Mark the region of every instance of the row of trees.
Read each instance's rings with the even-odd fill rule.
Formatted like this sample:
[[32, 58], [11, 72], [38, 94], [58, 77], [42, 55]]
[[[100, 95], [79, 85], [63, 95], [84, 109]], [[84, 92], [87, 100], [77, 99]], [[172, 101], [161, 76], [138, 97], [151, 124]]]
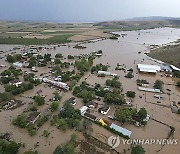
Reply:
[[24, 83], [19, 87], [14, 86], [16, 85], [5, 85], [5, 92], [9, 92], [14, 95], [17, 95], [26, 91], [34, 88], [34, 85], [31, 83]]
[[118, 77], [114, 77], [112, 80], [108, 79], [107, 81], [106, 79], [106, 85], [114, 88], [121, 88], [122, 86], [121, 82], [118, 81]]
[[0, 140], [0, 153], [3, 154], [17, 154], [19, 150], [19, 149], [21, 146], [22, 145], [13, 141], [9, 141], [1, 139]]
[[117, 109], [115, 112], [115, 116], [117, 120], [123, 123], [132, 123], [134, 119], [135, 120], [141, 122], [144, 124], [146, 123], [143, 123], [143, 121], [147, 116], [147, 112], [145, 108], [141, 108], [138, 112], [137, 109], [133, 108], [125, 108], [121, 109]]
[[4, 93], [0, 93], [0, 102], [4, 101], [8, 101], [13, 99], [14, 97], [11, 93], [7, 92], [2, 92]]
[[57, 128], [62, 130], [64, 131], [68, 128], [72, 129], [73, 127], [77, 128], [80, 122], [81, 118], [80, 112], [79, 110], [75, 110], [71, 104], [69, 103], [65, 103], [61, 109], [59, 114], [57, 115], [59, 116], [55, 115], [54, 115], [52, 120], [51, 121], [51, 125], [52, 125], [56, 124]]
[[75, 61], [75, 65], [79, 71], [83, 72], [87, 72], [93, 64], [94, 57], [91, 56], [87, 59], [83, 57], [82, 59]]
[[91, 73], [93, 73], [101, 70], [102, 71], [107, 71], [108, 70], [108, 66], [104, 65], [100, 63], [101, 64], [97, 64], [97, 65], [92, 67], [91, 69]]
[[10, 63], [14, 63], [14, 62], [22, 60], [22, 55], [20, 54], [16, 54], [12, 55], [8, 55], [7, 57], [7, 61]]

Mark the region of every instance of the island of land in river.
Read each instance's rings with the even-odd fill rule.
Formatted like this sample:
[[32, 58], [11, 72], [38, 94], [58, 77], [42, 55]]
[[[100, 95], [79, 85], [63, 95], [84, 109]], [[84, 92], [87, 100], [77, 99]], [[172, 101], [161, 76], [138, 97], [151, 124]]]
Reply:
[[[121, 139], [158, 139], [175, 139], [180, 140], [180, 128], [179, 124], [180, 98], [179, 94], [180, 90], [178, 84], [179, 78], [174, 77], [174, 73], [179, 73], [179, 71], [173, 69], [170, 64], [178, 66], [170, 61], [164, 61], [169, 63], [163, 63], [151, 58], [147, 56], [152, 46], [160, 50], [161, 46], [165, 46], [179, 40], [180, 30], [176, 28], [161, 28], [133, 31], [125, 31], [115, 32], [108, 34], [87, 24], [75, 28], [79, 32], [75, 35], [68, 31], [72, 30], [74, 25], [68, 24], [64, 31], [68, 29], [65, 33], [69, 32], [73, 39], [79, 38], [78, 34], [88, 37], [93, 34], [94, 38], [90, 38], [90, 41], [76, 42], [71, 42], [63, 44], [58, 43], [46, 45], [15, 45], [5, 44], [0, 45], [1, 83], [0, 88], [1, 104], [0, 121], [1, 125], [0, 130], [3, 140], [13, 140], [17, 143], [22, 143], [18, 149], [20, 154], [29, 151], [36, 151], [40, 153], [48, 154], [60, 150], [71, 150], [77, 153], [130, 153], [133, 147], [129, 144], [121, 144], [113, 150], [108, 144], [108, 138], [113, 135], [119, 135]], [[157, 153], [161, 154], [178, 153], [180, 149], [179, 145], [174, 143], [173, 145], [151, 144], [153, 145], [142, 145], [147, 154]], [[61, 31], [57, 30], [53, 31], [52, 27], [45, 29], [41, 25], [38, 34], [39, 38], [32, 38], [45, 40], [56, 37], [56, 31], [59, 38]], [[143, 64], [150, 68], [151, 73], [145, 72], [138, 68], [139, 64]], [[120, 129], [118, 131], [110, 128], [116, 125], [119, 128], [123, 128], [129, 133], [127, 134]], [[108, 38], [113, 35], [118, 39], [99, 39], [101, 35], [108, 35], [101, 38]], [[29, 30], [25, 29], [25, 35], [22, 37], [31, 37], [31, 35], [26, 33]], [[17, 38], [18, 34], [17, 29], [13, 33]], [[46, 34], [39, 35], [42, 29]], [[4, 32], [5, 36], [10, 33]]]

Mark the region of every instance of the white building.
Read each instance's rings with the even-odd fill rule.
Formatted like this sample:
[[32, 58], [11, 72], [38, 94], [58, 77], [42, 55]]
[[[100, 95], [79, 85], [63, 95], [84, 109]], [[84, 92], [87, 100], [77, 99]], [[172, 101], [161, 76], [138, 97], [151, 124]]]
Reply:
[[128, 130], [125, 128], [119, 126], [113, 123], [110, 125], [110, 129], [111, 128], [117, 131], [118, 132], [122, 133], [124, 135], [129, 137], [130, 139], [130, 137], [132, 133], [132, 132]]
[[142, 87], [138, 87], [138, 90], [143, 91], [156, 93], [160, 93], [161, 92], [160, 89], [146, 88]]
[[15, 79], [9, 82], [10, 85], [14, 85], [14, 86], [18, 87], [22, 85], [22, 82], [17, 79]]
[[171, 68], [175, 71], [180, 71], [180, 69], [174, 66], [175, 65], [170, 65]]
[[82, 116], [83, 115], [84, 115], [88, 109], [88, 107], [87, 106], [83, 106], [79, 109]]
[[98, 71], [98, 75], [102, 75], [111, 76], [116, 76], [118, 75], [110, 72], [104, 71]]
[[149, 73], [157, 73], [157, 72], [161, 71], [161, 67], [157, 65], [141, 64], [137, 64], [137, 67], [140, 72]]
[[43, 80], [43, 82], [51, 84], [57, 87], [61, 88], [65, 90], [69, 90], [69, 87], [66, 83], [54, 81], [46, 78], [41, 79]]
[[23, 63], [19, 62], [15, 62], [12, 64], [16, 67], [22, 67], [23, 65]]

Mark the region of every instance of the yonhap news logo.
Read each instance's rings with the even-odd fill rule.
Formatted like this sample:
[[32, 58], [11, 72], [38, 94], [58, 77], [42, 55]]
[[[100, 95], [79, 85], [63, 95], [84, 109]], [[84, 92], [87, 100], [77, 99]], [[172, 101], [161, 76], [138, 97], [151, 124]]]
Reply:
[[119, 136], [110, 136], [108, 139], [108, 145], [112, 147], [113, 148], [115, 148], [119, 146], [120, 144], [120, 140]]
[[115, 148], [119, 146], [120, 144], [125, 145], [132, 145], [130, 144], [137, 145], [154, 145], [152, 144], [157, 145], [177, 145], [178, 143], [178, 139], [120, 139], [119, 136], [110, 136], [108, 139], [108, 145], [112, 147], [113, 148]]

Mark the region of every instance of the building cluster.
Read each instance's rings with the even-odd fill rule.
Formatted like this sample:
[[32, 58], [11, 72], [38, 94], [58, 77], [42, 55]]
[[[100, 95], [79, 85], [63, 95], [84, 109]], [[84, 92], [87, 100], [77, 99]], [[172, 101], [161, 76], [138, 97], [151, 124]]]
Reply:
[[[89, 108], [88, 106], [83, 106], [79, 109], [82, 116], [92, 121], [94, 121], [98, 122], [102, 124], [102, 126], [107, 126], [112, 129], [124, 135], [129, 137], [130, 139], [132, 132], [128, 130], [125, 128], [118, 126], [117, 124], [113, 123], [112, 122], [102, 118], [99, 118], [92, 114], [88, 112]], [[107, 113], [110, 109], [110, 107], [102, 107], [104, 108], [99, 108], [100, 113], [104, 114], [108, 114]]]

